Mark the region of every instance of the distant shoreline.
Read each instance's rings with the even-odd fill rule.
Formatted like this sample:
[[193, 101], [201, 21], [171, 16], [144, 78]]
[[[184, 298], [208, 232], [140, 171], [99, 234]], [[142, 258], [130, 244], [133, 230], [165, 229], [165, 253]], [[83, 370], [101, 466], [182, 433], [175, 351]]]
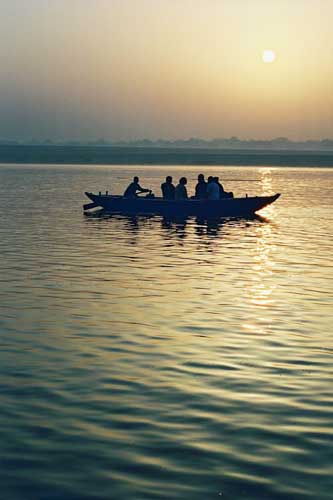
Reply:
[[284, 150], [250, 149], [188, 148], [117, 146], [92, 146], [26, 145], [0, 145], [0, 163], [30, 164], [59, 164], [126, 165], [196, 165], [247, 166], [302, 166], [333, 167], [333, 151], [313, 150]]

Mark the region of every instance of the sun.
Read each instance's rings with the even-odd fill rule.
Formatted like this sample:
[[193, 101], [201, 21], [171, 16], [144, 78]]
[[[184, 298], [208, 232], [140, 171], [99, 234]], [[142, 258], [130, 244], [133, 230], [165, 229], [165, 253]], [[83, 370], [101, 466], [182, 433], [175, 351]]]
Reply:
[[276, 54], [275, 53], [273, 50], [264, 50], [262, 54], [262, 58], [264, 63], [270, 63], [274, 62], [276, 58]]

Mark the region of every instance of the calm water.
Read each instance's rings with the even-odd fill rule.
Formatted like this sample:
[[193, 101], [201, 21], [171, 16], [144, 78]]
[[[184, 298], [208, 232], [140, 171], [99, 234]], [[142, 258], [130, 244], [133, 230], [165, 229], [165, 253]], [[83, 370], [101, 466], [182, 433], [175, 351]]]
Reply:
[[120, 192], [134, 173], [140, 174], [142, 185], [156, 188], [170, 170], [176, 179], [186, 171], [192, 188], [198, 168], [164, 167], [7, 166], [0, 167], [0, 250], [0, 315], [1, 337], [0, 364], [1, 409], [0, 417], [1, 457], [0, 482], [2, 500], [175, 499], [332, 499], [333, 484], [333, 377], [332, 286], [333, 169], [259, 168], [199, 168], [226, 179], [224, 187], [237, 195], [282, 192], [282, 198], [262, 213], [266, 219], [234, 220], [208, 224], [198, 220], [168, 221], [161, 218], [83, 217], [84, 190]]
[[294, 150], [244, 149], [199, 148], [187, 147], [131, 147], [80, 145], [73, 146], [49, 145], [4, 145], [0, 144], [0, 163], [61, 164], [81, 164], [134, 165], [218, 165], [269, 166], [318, 167], [333, 167], [333, 151], [328, 150], [298, 151]]

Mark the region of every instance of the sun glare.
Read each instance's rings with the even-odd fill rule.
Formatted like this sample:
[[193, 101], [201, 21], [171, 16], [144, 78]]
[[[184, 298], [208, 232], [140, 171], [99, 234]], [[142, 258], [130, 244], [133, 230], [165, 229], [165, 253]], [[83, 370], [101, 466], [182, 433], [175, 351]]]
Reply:
[[262, 56], [262, 60], [263, 58], [264, 63], [271, 63], [275, 61], [276, 57], [276, 55], [274, 51], [272, 50], [264, 50]]

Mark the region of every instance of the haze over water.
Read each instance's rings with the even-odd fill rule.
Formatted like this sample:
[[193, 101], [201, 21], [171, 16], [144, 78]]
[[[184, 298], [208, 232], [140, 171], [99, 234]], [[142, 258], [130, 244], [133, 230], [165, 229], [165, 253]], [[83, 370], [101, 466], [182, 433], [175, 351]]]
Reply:
[[[253, 500], [332, 499], [332, 426], [333, 422], [332, 367], [332, 205], [333, 169], [200, 167], [0, 166], [0, 170], [0, 269], [0, 316], [1, 338], [0, 363], [1, 405], [0, 425], [1, 451], [1, 497], [7, 500], [55, 500], [126, 499], [130, 500], [244, 498]], [[162, 179], [170, 172], [177, 179], [186, 173], [190, 190], [199, 171], [218, 175], [235, 195], [282, 193], [281, 199], [261, 213], [264, 218], [231, 220], [209, 223], [190, 218], [185, 221], [168, 221], [161, 218], [83, 217], [84, 190], [122, 192], [132, 175], [139, 174], [142, 186], [152, 187], [157, 194]]]

